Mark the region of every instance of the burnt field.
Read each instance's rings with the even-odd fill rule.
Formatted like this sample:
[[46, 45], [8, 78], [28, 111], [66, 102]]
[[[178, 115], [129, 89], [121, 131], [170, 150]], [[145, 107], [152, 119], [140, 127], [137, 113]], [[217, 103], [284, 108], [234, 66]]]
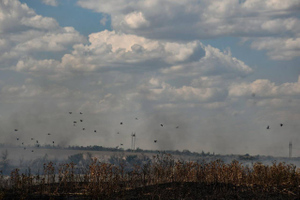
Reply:
[[14, 191], [4, 191], [1, 195], [1, 199], [30, 199], [34, 200], [43, 199], [70, 199], [74, 200], [85, 199], [128, 199], [134, 200], [143, 199], [147, 200], [158, 199], [225, 199], [299, 199], [296, 194], [284, 190], [273, 189], [267, 190], [262, 186], [249, 187], [245, 186], [238, 186], [230, 184], [218, 183], [212, 183], [210, 184], [198, 182], [174, 182], [170, 183], [165, 183], [148, 186], [142, 186], [137, 188], [129, 189], [119, 192], [115, 192], [109, 195], [103, 194], [89, 194], [67, 193], [60, 194], [56, 193], [48, 194], [32, 193], [24, 195], [22, 192], [18, 193], [14, 193]]
[[92, 158], [89, 163], [82, 164], [68, 163], [55, 163], [51, 162], [45, 163], [39, 171], [34, 173], [29, 169], [22, 172], [18, 168], [11, 171], [9, 176], [0, 176], [1, 190], [0, 195], [1, 199], [297, 199], [300, 195], [300, 170], [294, 165], [281, 162], [273, 162], [270, 166], [257, 162], [251, 165], [245, 165], [236, 160], [226, 163], [220, 160], [208, 161], [203, 160], [193, 161], [185, 161], [176, 159], [170, 154], [161, 153], [156, 155], [151, 159], [145, 159], [140, 162], [135, 157], [131, 157], [135, 162], [115, 157], [115, 164], [102, 162], [95, 158]]

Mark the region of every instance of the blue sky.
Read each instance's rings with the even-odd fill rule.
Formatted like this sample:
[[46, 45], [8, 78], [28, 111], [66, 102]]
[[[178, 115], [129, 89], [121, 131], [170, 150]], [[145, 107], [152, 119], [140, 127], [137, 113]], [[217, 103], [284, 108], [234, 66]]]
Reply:
[[[121, 141], [128, 149], [130, 145], [130, 133], [137, 132], [137, 146], [146, 149], [189, 149], [193, 151], [207, 151], [219, 153], [241, 153], [279, 155], [286, 155], [289, 141], [295, 141], [295, 149], [299, 140], [297, 134], [299, 130], [300, 64], [300, 2], [288, 0], [283, 3], [279, 0], [256, 1], [220, 0], [215, 1], [203, 0], [188, 1], [150, 0], [118, 0], [114, 1], [96, 0], [4, 0], [0, 5], [0, 99], [2, 140], [14, 144], [14, 138], [8, 133], [16, 126], [28, 135], [40, 137], [43, 130], [54, 132], [53, 137], [62, 145], [90, 145], [117, 146]], [[81, 116], [67, 116], [68, 110], [87, 113], [84, 126], [99, 130], [102, 134], [96, 134], [92, 131], [81, 132], [82, 127], [75, 127], [69, 122]], [[160, 123], [165, 123], [164, 129], [160, 128]], [[157, 139], [159, 143], [153, 144], [153, 139]], [[284, 123], [284, 127], [278, 127], [279, 123]], [[124, 121], [124, 125], [120, 126], [120, 121]], [[174, 129], [178, 124], [181, 129]], [[269, 124], [271, 129], [265, 130]], [[117, 137], [116, 132], [122, 133]]]
[[[255, 71], [256, 79], [259, 75], [262, 78], [267, 78], [277, 83], [283, 83], [287, 81], [296, 81], [300, 72], [298, 65], [300, 58], [289, 61], [281, 62], [277, 61], [275, 62], [269, 59], [266, 59], [266, 52], [254, 50], [249, 47], [249, 45], [244, 45], [240, 44], [240, 39], [236, 37], [218, 37], [220, 38], [206, 39], [201, 39], [202, 43], [207, 45], [211, 45], [222, 50], [230, 49], [234, 56], [242, 60], [251, 67], [262, 66], [265, 68], [257, 67]], [[59, 1], [58, 6], [53, 6], [45, 5], [41, 0], [34, 0], [30, 1], [26, 0], [22, 0], [19, 2], [26, 3], [30, 7], [34, 9], [37, 14], [49, 17], [56, 19], [60, 26], [72, 26], [81, 34], [87, 37], [91, 33], [106, 30], [104, 29], [111, 30], [110, 15], [104, 13], [94, 12], [87, 9], [83, 9], [75, 3], [77, 1]], [[101, 24], [100, 21], [105, 15], [108, 21], [105, 25]], [[269, 73], [270, 69], [275, 70], [281, 75], [279, 76], [273, 73]], [[288, 66], [292, 69], [287, 69], [282, 66]]]
[[102, 31], [106, 29], [111, 29], [109, 21], [108, 21], [107, 25], [100, 24], [100, 20], [104, 17], [102, 13], [92, 12], [89, 10], [83, 9], [77, 5], [76, 6], [76, 1], [59, 1], [58, 6], [50, 6], [45, 4], [39, 0], [34, 0], [30, 1], [26, 0], [21, 0], [20, 2], [25, 3], [30, 7], [35, 10], [37, 14], [49, 17], [55, 18], [60, 26], [72, 26], [83, 35], [87, 37], [90, 33]]

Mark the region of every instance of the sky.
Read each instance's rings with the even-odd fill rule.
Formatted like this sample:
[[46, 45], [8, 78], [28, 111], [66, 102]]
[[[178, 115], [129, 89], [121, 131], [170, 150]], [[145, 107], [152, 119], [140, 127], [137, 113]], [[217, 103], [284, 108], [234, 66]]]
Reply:
[[[136, 146], [143, 149], [204, 151], [219, 154], [241, 154], [283, 156], [288, 156], [288, 144], [293, 141], [293, 156], [299, 156], [300, 150], [300, 0], [214, 0], [113, 0], [0, 0], [0, 141], [10, 144], [17, 144], [23, 141], [29, 145], [31, 136], [48, 145], [53, 141], [62, 146], [75, 145], [98, 145], [108, 147], [117, 147], [122, 143], [125, 150], [131, 146], [131, 133], [136, 132]], [[73, 121], [77, 121], [74, 127]]]

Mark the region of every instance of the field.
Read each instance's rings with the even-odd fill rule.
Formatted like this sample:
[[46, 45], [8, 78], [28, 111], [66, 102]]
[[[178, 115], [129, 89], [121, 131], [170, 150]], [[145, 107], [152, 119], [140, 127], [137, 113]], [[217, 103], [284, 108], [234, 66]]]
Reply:
[[300, 169], [297, 169], [295, 165], [275, 162], [270, 165], [265, 165], [261, 163], [253, 163], [253, 166], [244, 165], [238, 161], [234, 160], [230, 163], [226, 163], [220, 160], [208, 161], [203, 160], [193, 161], [184, 161], [176, 159], [171, 154], [159, 153], [150, 160], [145, 159], [128, 167], [129, 163], [125, 160], [121, 158], [114, 164], [99, 161], [97, 158], [93, 158], [87, 165], [77, 165], [73, 163], [58, 164], [51, 162], [45, 163], [39, 173], [32, 173], [29, 169], [23, 173], [18, 169], [13, 170], [8, 178], [3, 176], [0, 177], [1, 188], [0, 199], [297, 199], [300, 195]]

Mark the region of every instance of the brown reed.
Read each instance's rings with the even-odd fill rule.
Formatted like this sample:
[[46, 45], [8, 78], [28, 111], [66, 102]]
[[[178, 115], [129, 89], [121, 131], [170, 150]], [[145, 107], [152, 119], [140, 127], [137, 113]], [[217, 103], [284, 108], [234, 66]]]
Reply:
[[63, 195], [74, 194], [92, 197], [93, 198], [105, 198], [117, 194], [121, 195], [128, 190], [138, 188], [149, 186], [156, 186], [167, 183], [201, 183], [211, 185], [223, 184], [236, 187], [240, 186], [252, 189], [259, 188], [265, 192], [275, 191], [295, 196], [300, 195], [300, 169], [297, 169], [293, 164], [279, 163], [274, 162], [271, 166], [255, 163], [251, 167], [243, 165], [234, 159], [229, 165], [220, 160], [208, 162], [204, 161], [196, 162], [176, 160], [169, 154], [159, 154], [153, 157], [152, 161], [138, 165], [134, 165], [129, 171], [124, 161], [117, 165], [101, 162], [94, 158], [88, 168], [80, 168], [73, 163], [61, 164], [57, 166], [51, 162], [44, 164], [42, 175], [32, 175], [28, 169], [28, 173], [20, 174], [19, 168], [12, 171], [10, 176], [9, 183], [6, 184], [2, 176], [0, 177], [1, 189], [0, 197], [4, 191], [10, 191], [21, 196], [40, 195]]

